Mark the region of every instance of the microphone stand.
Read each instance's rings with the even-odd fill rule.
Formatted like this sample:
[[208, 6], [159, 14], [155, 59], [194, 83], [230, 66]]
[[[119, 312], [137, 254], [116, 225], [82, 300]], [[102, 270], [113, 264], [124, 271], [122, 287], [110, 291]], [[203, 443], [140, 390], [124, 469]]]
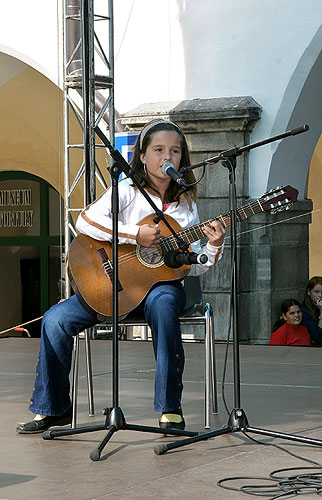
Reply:
[[118, 225], [119, 204], [118, 185], [119, 174], [123, 172], [130, 177], [149, 203], [155, 212], [157, 216], [153, 219], [156, 224], [162, 220], [176, 239], [178, 245], [182, 252], [186, 251], [189, 246], [186, 242], [177, 235], [165, 217], [162, 211], [157, 207], [136, 178], [133, 171], [120, 153], [112, 145], [107, 138], [99, 128], [95, 126], [94, 130], [108, 149], [114, 162], [109, 169], [112, 182], [112, 199], [111, 203], [112, 219], [112, 237], [113, 277], [112, 289], [113, 299], [112, 322], [113, 350], [113, 407], [103, 408], [103, 414], [106, 415], [105, 424], [76, 428], [57, 430], [48, 430], [43, 433], [43, 439], [52, 439], [55, 437], [93, 432], [100, 430], [109, 430], [100, 443], [90, 454], [91, 460], [98, 461], [104, 448], [115, 432], [122, 430], [128, 430], [179, 436], [197, 436], [197, 432], [138, 425], [128, 424], [122, 410], [119, 405], [119, 375], [118, 320], [119, 316], [118, 311]]
[[196, 436], [171, 443], [159, 445], [154, 448], [155, 454], [162, 455], [171, 450], [214, 437], [235, 432], [251, 432], [255, 434], [260, 434], [308, 444], [322, 446], [322, 440], [320, 440], [254, 427], [249, 425], [247, 417], [241, 406], [240, 391], [240, 369], [239, 346], [238, 306], [237, 287], [237, 280], [238, 272], [236, 254], [237, 256], [236, 233], [237, 212], [236, 205], [236, 184], [235, 179], [236, 163], [236, 157], [246, 151], [291, 135], [295, 135], [309, 130], [309, 126], [305, 125], [276, 136], [242, 147], [227, 150], [212, 158], [191, 166], [183, 167], [180, 171], [185, 172], [204, 165], [221, 161], [229, 172], [229, 203], [231, 226], [231, 304], [230, 321], [232, 326], [233, 336], [233, 360], [234, 382], [234, 407], [229, 417], [227, 425], [220, 429], [200, 434]]

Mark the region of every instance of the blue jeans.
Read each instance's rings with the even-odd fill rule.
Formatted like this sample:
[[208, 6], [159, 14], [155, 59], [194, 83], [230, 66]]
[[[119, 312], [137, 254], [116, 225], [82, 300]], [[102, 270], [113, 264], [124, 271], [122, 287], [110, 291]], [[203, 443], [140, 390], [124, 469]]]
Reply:
[[[40, 351], [36, 368], [36, 377], [29, 408], [33, 413], [53, 416], [57, 416], [66, 412], [71, 407], [69, 377], [73, 345], [73, 336], [88, 328], [97, 324], [97, 320], [83, 308], [76, 296], [72, 296], [68, 299], [51, 307], [45, 314], [42, 321]], [[179, 315], [185, 304], [185, 293], [180, 283], [167, 283], [154, 286], [140, 306], [130, 314], [137, 315], [142, 311], [151, 328], [156, 362], [155, 391], [154, 405], [155, 411], [173, 411], [181, 408], [182, 376], [184, 365], [184, 353], [181, 338]]]

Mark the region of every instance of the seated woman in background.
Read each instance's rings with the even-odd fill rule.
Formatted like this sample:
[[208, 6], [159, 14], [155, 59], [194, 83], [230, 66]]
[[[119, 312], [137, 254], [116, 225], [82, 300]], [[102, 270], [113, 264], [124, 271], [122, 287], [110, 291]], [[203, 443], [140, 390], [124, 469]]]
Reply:
[[274, 325], [272, 335], [269, 343], [272, 345], [310, 345], [310, 337], [307, 328], [301, 324], [302, 318], [302, 313], [300, 303], [294, 299], [285, 299], [281, 306], [281, 314], [282, 318]]
[[312, 344], [318, 344], [322, 345], [322, 276], [313, 276], [308, 282], [306, 288], [305, 295], [304, 299], [302, 303], [302, 311], [303, 315], [302, 324], [308, 329]]

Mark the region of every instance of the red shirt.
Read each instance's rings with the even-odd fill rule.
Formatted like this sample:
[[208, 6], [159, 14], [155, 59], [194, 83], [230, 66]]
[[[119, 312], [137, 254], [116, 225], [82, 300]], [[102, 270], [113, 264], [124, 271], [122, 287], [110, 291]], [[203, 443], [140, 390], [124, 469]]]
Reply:
[[311, 345], [310, 341], [310, 337], [307, 328], [300, 324], [298, 327], [290, 325], [289, 323], [285, 322], [282, 326], [272, 333], [271, 338], [269, 344], [274, 345]]

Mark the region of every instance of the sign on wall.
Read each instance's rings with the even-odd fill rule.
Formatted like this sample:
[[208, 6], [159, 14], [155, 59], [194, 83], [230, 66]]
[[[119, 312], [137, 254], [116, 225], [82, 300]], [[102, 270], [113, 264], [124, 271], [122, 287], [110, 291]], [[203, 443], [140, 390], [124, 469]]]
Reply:
[[119, 133], [115, 133], [115, 147], [122, 155], [128, 163], [129, 163], [133, 155], [134, 147], [136, 140], [138, 136], [139, 132], [123, 132]]
[[0, 182], [0, 237], [17, 236], [35, 236], [40, 234], [40, 188], [39, 183], [29, 180], [5, 180]]

